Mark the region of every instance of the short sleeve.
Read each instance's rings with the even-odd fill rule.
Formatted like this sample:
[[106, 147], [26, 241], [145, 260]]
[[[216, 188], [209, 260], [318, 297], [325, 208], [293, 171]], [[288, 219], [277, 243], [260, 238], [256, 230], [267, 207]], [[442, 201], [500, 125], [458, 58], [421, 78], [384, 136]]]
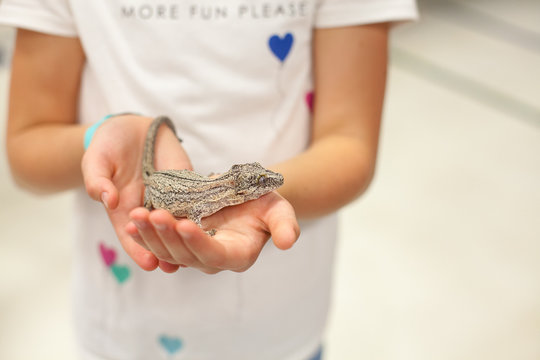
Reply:
[[415, 0], [321, 0], [318, 5], [318, 8], [315, 20], [315, 27], [321, 28], [358, 25], [381, 22], [399, 22], [413, 20], [418, 18], [418, 12]]
[[77, 37], [77, 29], [73, 20], [69, 0], [0, 0], [0, 24], [10, 26], [36, 31], [58, 36]]

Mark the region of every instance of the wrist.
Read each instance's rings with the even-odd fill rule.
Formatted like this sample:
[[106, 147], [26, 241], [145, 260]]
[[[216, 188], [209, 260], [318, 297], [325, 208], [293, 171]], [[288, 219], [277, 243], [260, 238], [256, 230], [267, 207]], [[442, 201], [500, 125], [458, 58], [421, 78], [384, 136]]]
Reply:
[[139, 115], [141, 114], [130, 112], [122, 112], [124, 113], [120, 113], [110, 114], [105, 116], [98, 121], [87, 128], [84, 134], [84, 138], [83, 142], [84, 150], [86, 151], [90, 145], [91, 142], [94, 135], [97, 130], [104, 122], [113, 117], [125, 115]]

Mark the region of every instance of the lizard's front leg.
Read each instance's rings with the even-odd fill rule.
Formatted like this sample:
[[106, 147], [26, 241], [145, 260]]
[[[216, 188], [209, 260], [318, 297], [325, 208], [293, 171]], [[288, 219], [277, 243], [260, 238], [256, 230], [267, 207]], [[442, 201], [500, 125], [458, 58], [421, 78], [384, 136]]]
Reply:
[[[188, 216], [188, 219], [196, 223], [199, 227], [200, 228], [204, 230], [201, 223], [202, 213], [202, 209], [196, 206], [195, 206], [190, 209]], [[216, 232], [215, 228], [205, 232], [209, 235], [214, 236]]]

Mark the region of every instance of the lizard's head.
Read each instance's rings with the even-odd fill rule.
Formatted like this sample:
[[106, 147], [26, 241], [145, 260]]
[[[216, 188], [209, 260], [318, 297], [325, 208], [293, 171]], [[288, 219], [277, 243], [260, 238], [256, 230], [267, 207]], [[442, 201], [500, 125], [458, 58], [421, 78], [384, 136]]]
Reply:
[[284, 180], [283, 176], [280, 174], [266, 169], [258, 163], [250, 163], [246, 164], [234, 165], [231, 170], [234, 175], [236, 194], [245, 196], [246, 200], [253, 200], [278, 188], [283, 184]]

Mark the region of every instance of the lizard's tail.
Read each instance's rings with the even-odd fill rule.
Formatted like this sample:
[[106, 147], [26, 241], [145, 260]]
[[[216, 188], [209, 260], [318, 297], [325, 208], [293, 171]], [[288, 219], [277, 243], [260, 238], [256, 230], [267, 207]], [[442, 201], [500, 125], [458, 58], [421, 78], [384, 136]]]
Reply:
[[143, 154], [142, 167], [142, 174], [144, 182], [146, 183], [148, 179], [155, 171], [154, 163], [155, 143], [157, 133], [161, 124], [165, 124], [176, 134], [175, 128], [171, 120], [166, 116], [159, 116], [154, 119], [149, 128], [147, 134], [144, 146]]

